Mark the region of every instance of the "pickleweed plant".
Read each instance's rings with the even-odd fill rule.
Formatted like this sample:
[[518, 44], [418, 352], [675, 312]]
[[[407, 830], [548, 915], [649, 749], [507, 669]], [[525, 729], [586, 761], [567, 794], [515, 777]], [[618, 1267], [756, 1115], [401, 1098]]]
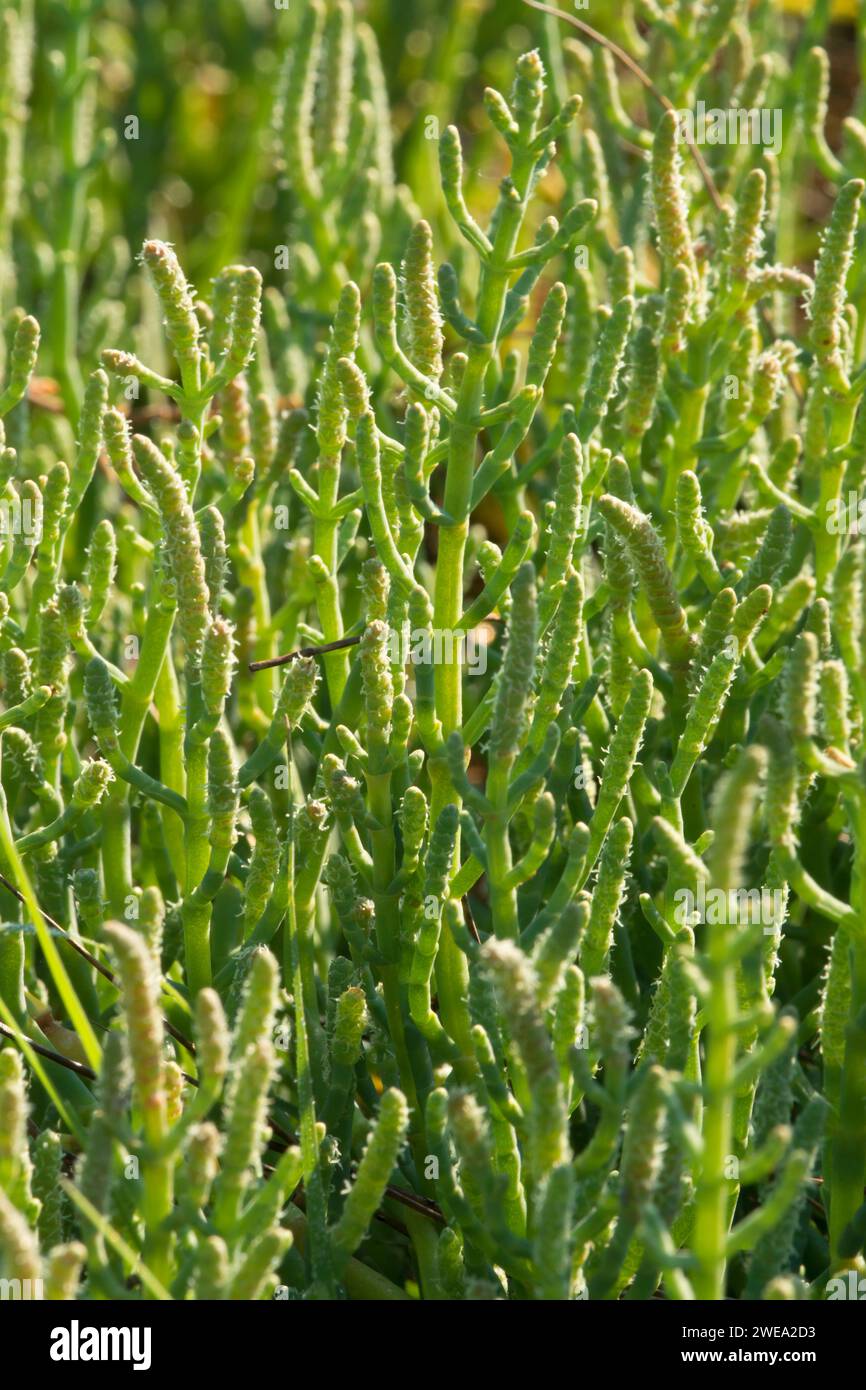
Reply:
[[[49, 248], [43, 182], [28, 191], [22, 140], [46, 138], [30, 102], [30, 7], [12, 5], [2, 34], [0, 259], [0, 1273], [60, 1300], [625, 1300], [822, 1299], [866, 1259], [866, 551], [860, 530], [866, 438], [862, 216], [866, 139], [855, 114], [837, 152], [827, 123], [829, 64], [814, 23], [768, 44], [765, 8], [691, 4], [598, 7], [602, 31], [513, 5], [538, 47], [450, 54], [445, 72], [413, 30], [400, 63], [377, 5], [362, 22], [344, 0], [312, 0], [273, 18], [273, 51], [253, 70], [238, 52], [238, 88], [255, 106], [255, 140], [218, 194], [232, 214], [209, 213], [207, 247], [193, 234], [190, 185], [173, 177], [129, 245], [117, 175], [137, 157], [91, 135], [110, 119], [89, 8], [72, 4], [57, 60], [62, 140], [38, 168], [62, 166], [63, 194]], [[780, 115], [781, 137], [768, 144], [761, 121], [723, 124], [756, 138], [702, 141], [706, 112]], [[436, 139], [439, 187], [425, 187], [418, 141]], [[475, 11], [451, 40], [471, 43]]]

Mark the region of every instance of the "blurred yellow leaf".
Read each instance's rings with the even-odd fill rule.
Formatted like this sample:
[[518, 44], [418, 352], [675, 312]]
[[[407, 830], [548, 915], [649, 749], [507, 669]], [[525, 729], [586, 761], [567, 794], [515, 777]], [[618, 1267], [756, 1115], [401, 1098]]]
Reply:
[[[832, 11], [832, 18], [837, 21], [844, 20], [855, 20], [858, 10], [857, 0], [833, 0]], [[805, 15], [812, 9], [813, 0], [782, 0], [782, 6], [787, 12]]]

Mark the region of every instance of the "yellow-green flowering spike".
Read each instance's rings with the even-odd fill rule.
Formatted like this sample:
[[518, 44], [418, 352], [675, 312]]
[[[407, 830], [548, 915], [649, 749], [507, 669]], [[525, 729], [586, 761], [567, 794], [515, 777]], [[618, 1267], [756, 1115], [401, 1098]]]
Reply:
[[581, 143], [580, 168], [582, 190], [598, 207], [597, 219], [600, 227], [604, 228], [610, 226], [612, 201], [609, 175], [602, 145], [596, 133], [591, 127], [583, 132]]
[[782, 712], [788, 727], [795, 741], [811, 739], [815, 734], [818, 695], [819, 648], [817, 639], [813, 633], [803, 632], [797, 638], [790, 652], [786, 669], [783, 691]]
[[221, 716], [230, 691], [235, 664], [235, 653], [234, 630], [231, 623], [220, 616], [211, 621], [206, 630], [202, 646], [201, 665], [201, 688], [206, 710], [213, 717]]
[[625, 539], [656, 623], [660, 631], [674, 669], [681, 676], [687, 673], [694, 647], [694, 641], [672, 577], [668, 568], [661, 542], [651, 521], [636, 508], [607, 493], [599, 499], [599, 507], [605, 518]]
[[353, 28], [352, 7], [343, 0], [338, 0], [328, 8], [323, 34], [320, 88], [315, 135], [317, 143], [323, 152], [339, 158], [345, 157], [350, 113], [352, 108]]
[[526, 138], [534, 134], [535, 125], [540, 116], [545, 90], [545, 70], [538, 50], [533, 50], [524, 54], [517, 60], [510, 104], [521, 133]]
[[531, 878], [540, 870], [546, 859], [555, 835], [556, 825], [556, 811], [554, 799], [549, 793], [543, 793], [536, 802], [533, 810], [532, 837], [525, 853], [507, 874], [504, 881], [508, 888], [518, 887]]
[[548, 1007], [559, 988], [563, 969], [576, 955], [579, 945], [587, 927], [588, 911], [585, 902], [573, 902], [566, 907], [557, 920], [539, 939], [533, 952], [532, 960], [537, 979], [537, 991], [539, 1003], [542, 1008]]
[[265, 949], [258, 949], [253, 954], [245, 980], [242, 1004], [232, 1042], [232, 1058], [239, 1061], [255, 1042], [270, 1035], [277, 1001], [276, 994], [279, 978], [278, 964], [271, 952]]
[[373, 278], [372, 295], [372, 310], [377, 339], [386, 346], [389, 356], [395, 355], [397, 348], [396, 323], [397, 305], [397, 280], [392, 266], [387, 263], [381, 263], [376, 267]]
[[623, 361], [634, 309], [634, 299], [628, 296], [616, 303], [610, 317], [602, 327], [593, 360], [584, 398], [578, 418], [576, 432], [585, 444], [607, 412], [608, 403], [615, 389]]
[[414, 591], [414, 581], [404, 559], [397, 548], [387, 512], [384, 497], [380, 446], [373, 412], [368, 410], [358, 421], [356, 432], [356, 454], [364, 492], [367, 516], [379, 556], [386, 565], [393, 581], [404, 591]]
[[249, 809], [255, 845], [245, 886], [244, 919], [246, 936], [263, 914], [272, 893], [280, 862], [280, 846], [273, 811], [267, 794], [255, 786], [250, 794]]
[[533, 386], [542, 387], [553, 362], [565, 316], [567, 293], [564, 285], [558, 282], [550, 289], [540, 312], [528, 351], [525, 384]]
[[598, 856], [611, 823], [633, 773], [650, 708], [653, 692], [652, 675], [643, 669], [637, 673], [627, 701], [612, 737], [605, 762], [601, 788], [590, 825], [589, 845], [581, 873], [581, 882], [585, 881]]
[[780, 638], [796, 626], [803, 612], [813, 601], [815, 593], [815, 580], [811, 574], [800, 574], [773, 593], [772, 604], [766, 620], [762, 626], [757, 642], [758, 650], [762, 655], [771, 649]]
[[723, 889], [738, 888], [743, 882], [744, 860], [749, 838], [751, 813], [756, 800], [760, 782], [765, 772], [767, 760], [765, 750], [758, 745], [750, 745], [741, 755], [733, 769], [720, 780], [712, 806], [711, 824], [714, 831], [714, 838], [707, 855], [708, 865], [713, 884]]
[[32, 669], [29, 658], [24, 651], [16, 647], [10, 647], [3, 655], [2, 662], [4, 695], [5, 703], [11, 708], [25, 701], [33, 691]]
[[114, 581], [116, 569], [117, 543], [114, 529], [109, 519], [104, 518], [94, 528], [88, 549], [84, 579], [88, 589], [86, 620], [88, 625], [95, 626], [103, 615]]
[[302, 11], [300, 28], [287, 59], [283, 105], [283, 139], [288, 169], [301, 195], [308, 201], [321, 196], [320, 180], [315, 165], [313, 138], [313, 119], [316, 96], [316, 86], [321, 52], [323, 21], [322, 7], [318, 0], [312, 0]]
[[523, 732], [525, 706], [534, 674], [536, 630], [536, 594], [534, 568], [527, 562], [519, 570], [512, 586], [512, 608], [507, 649], [499, 676], [490, 734], [490, 754], [492, 759], [512, 759], [517, 754]]
[[108, 752], [117, 747], [119, 724], [119, 714], [115, 687], [105, 662], [100, 658], [93, 658], [85, 669], [84, 690], [89, 724], [103, 751]]
[[15, 331], [8, 366], [8, 379], [6, 387], [0, 396], [0, 417], [5, 416], [21, 401], [27, 392], [36, 363], [40, 341], [40, 326], [34, 317], [27, 315], [20, 320]]
[[600, 976], [590, 980], [592, 1036], [605, 1063], [614, 1070], [628, 1060], [630, 1039], [633, 1035], [631, 1011], [618, 987], [608, 977]]
[[59, 1186], [59, 1179], [61, 1175], [62, 1149], [60, 1137], [54, 1130], [44, 1129], [38, 1136], [33, 1145], [33, 1173], [32, 1186], [34, 1198], [39, 1202], [38, 1229], [40, 1244], [43, 1250], [48, 1251], [61, 1242], [63, 1234], [62, 1192]]
[[537, 999], [537, 982], [530, 962], [522, 950], [512, 942], [489, 939], [482, 949], [483, 959], [495, 982], [501, 1007], [520, 1054], [530, 1085], [531, 1102], [529, 1162], [534, 1181], [539, 1181], [554, 1167], [568, 1160], [567, 1119], [558, 1066]]
[[263, 1234], [245, 1254], [240, 1266], [230, 1283], [227, 1297], [232, 1300], [255, 1300], [261, 1298], [270, 1277], [293, 1240], [292, 1232], [279, 1228], [275, 1228]]
[[572, 1165], [567, 1163], [555, 1166], [545, 1179], [540, 1195], [533, 1253], [539, 1280], [536, 1298], [552, 1300], [566, 1300], [569, 1295], [572, 1253], [571, 1247], [572, 1217], [575, 1189], [575, 1180]]
[[535, 748], [539, 746], [549, 723], [555, 719], [559, 713], [563, 696], [571, 680], [582, 632], [582, 613], [584, 598], [583, 582], [579, 573], [574, 572], [566, 579], [555, 618], [540, 678], [528, 746]]
[[826, 599], [819, 597], [811, 605], [806, 619], [805, 630], [814, 633], [818, 640], [819, 653], [822, 658], [828, 658], [832, 652], [832, 637], [829, 605]]
[[576, 396], [583, 388], [592, 355], [596, 317], [595, 287], [588, 270], [583, 266], [575, 270], [571, 283], [563, 352], [565, 374], [569, 384], [569, 391]]
[[190, 1133], [185, 1158], [183, 1174], [184, 1191], [194, 1209], [202, 1209], [207, 1202], [217, 1172], [222, 1143], [220, 1133], [214, 1124], [207, 1122], [194, 1126]]
[[319, 672], [314, 657], [304, 657], [290, 663], [287, 669], [280, 692], [275, 713], [275, 723], [279, 725], [279, 736], [284, 738], [286, 722], [293, 728], [297, 726], [303, 714], [313, 697], [318, 681]]
[[785, 849], [793, 849], [796, 844], [796, 833], [800, 815], [800, 803], [797, 766], [790, 738], [782, 725], [770, 716], [764, 715], [760, 725], [760, 736], [769, 749], [764, 807], [764, 815], [770, 840], [773, 845]]
[[19, 1054], [8, 1047], [0, 1053], [0, 1187], [19, 1210], [30, 1219], [35, 1218], [39, 1211], [34, 1205], [30, 1190], [31, 1180], [31, 1163], [27, 1140], [27, 1127], [28, 1107], [26, 1098], [24, 1072]]
[[208, 749], [207, 779], [207, 804], [211, 822], [209, 833], [210, 842], [215, 851], [227, 858], [234, 845], [236, 834], [236, 821], [240, 792], [237, 781], [237, 766], [232, 740], [218, 727], [210, 737]]
[[3, 1266], [6, 1277], [20, 1281], [26, 1287], [37, 1287], [41, 1276], [41, 1262], [38, 1242], [27, 1221], [4, 1192], [0, 1189], [0, 1253], [3, 1257]]
[[342, 358], [352, 359], [357, 346], [360, 309], [360, 292], [352, 281], [343, 287], [335, 317], [326, 361], [319, 388], [317, 437], [321, 454], [329, 459], [338, 457], [345, 443], [346, 437], [347, 409], [344, 400], [339, 364]]
[[670, 276], [676, 266], [685, 266], [694, 282], [698, 279], [691, 234], [689, 229], [686, 198], [683, 182], [679, 134], [679, 118], [674, 111], [666, 111], [657, 125], [653, 145], [651, 171], [653, 202], [658, 230], [659, 246], [666, 273]]
[[624, 410], [623, 422], [627, 435], [636, 440], [640, 439], [650, 427], [658, 393], [660, 365], [659, 347], [656, 335], [651, 327], [645, 323], [640, 325], [632, 337], [629, 351], [627, 393]]
[[449, 803], [442, 810], [431, 832], [426, 852], [424, 896], [443, 900], [446, 896], [453, 858], [459, 821], [459, 810], [455, 804]]
[[389, 207], [393, 198], [394, 174], [390, 110], [388, 99], [388, 85], [385, 78], [376, 36], [369, 24], [356, 22], [355, 32], [356, 42], [356, 72], [361, 96], [368, 102], [373, 113], [373, 153], [385, 207]]
[[705, 674], [691, 702], [670, 770], [670, 780], [674, 796], [679, 797], [685, 789], [695, 764], [711, 740], [728, 696], [738, 663], [738, 654], [723, 649], [716, 654]]
[[751, 169], [745, 180], [739, 197], [735, 219], [726, 253], [732, 285], [742, 294], [760, 257], [766, 198], [766, 176], [760, 168]]
[[344, 402], [351, 419], [357, 419], [369, 408], [370, 394], [365, 376], [357, 364], [347, 357], [341, 357], [337, 363], [337, 372]]
[[610, 296], [611, 302], [616, 303], [625, 297], [633, 297], [635, 293], [635, 271], [634, 254], [629, 246], [624, 246], [617, 249], [608, 272]]
[[218, 1230], [226, 1234], [232, 1231], [237, 1218], [241, 1201], [252, 1180], [252, 1165], [258, 1160], [266, 1130], [267, 1100], [275, 1065], [274, 1047], [269, 1037], [261, 1037], [248, 1047], [238, 1063], [236, 1079], [227, 1108], [226, 1135], [219, 1174], [214, 1187], [213, 1221]]
[[493, 88], [487, 87], [484, 91], [483, 98], [485, 111], [492, 124], [506, 141], [510, 144], [518, 133], [519, 128], [510, 110], [507, 102], [500, 92]]
[[48, 1251], [45, 1280], [45, 1298], [49, 1301], [74, 1301], [78, 1295], [81, 1274], [87, 1255], [86, 1247], [80, 1242], [75, 1241], [66, 1243], [59, 1243]]
[[400, 807], [400, 821], [403, 850], [403, 868], [406, 873], [414, 872], [419, 862], [421, 849], [427, 831], [428, 806], [427, 799], [422, 789], [415, 787], [409, 787], [404, 794]]
[[751, 590], [737, 607], [730, 626], [730, 632], [741, 650], [747, 645], [770, 609], [773, 598], [773, 592], [769, 584], [762, 584]]
[[432, 232], [428, 222], [420, 221], [414, 226], [408, 242], [403, 264], [403, 278], [406, 303], [408, 331], [407, 353], [414, 365], [431, 380], [438, 381], [442, 373], [443, 338], [440, 313], [436, 292], [436, 281], [432, 252]]
[[146, 1133], [151, 1140], [163, 1135], [166, 1124], [166, 1101], [163, 1050], [164, 1031], [160, 1012], [158, 983], [152, 958], [145, 944], [133, 930], [118, 923], [110, 923], [104, 929], [104, 935], [116, 956], [122, 986], [130, 1055], [135, 1082], [143, 1113]]
[[580, 951], [580, 966], [585, 978], [590, 979], [603, 972], [610, 949], [613, 931], [625, 888], [633, 835], [632, 822], [625, 816], [615, 823], [606, 839], [601, 853], [598, 874], [592, 893], [589, 916]]
[[620, 1201], [624, 1217], [633, 1228], [640, 1221], [644, 1208], [651, 1200], [661, 1169], [664, 1153], [662, 1128], [665, 1115], [665, 1074], [661, 1067], [651, 1066], [645, 1074], [631, 1102], [625, 1131], [620, 1169], [621, 1174]]
[[227, 1022], [219, 995], [212, 988], [204, 988], [198, 992], [195, 1002], [197, 1061], [200, 1085], [205, 1088], [209, 1096], [218, 1096], [228, 1071], [230, 1042]]
[[116, 409], [110, 408], [105, 411], [102, 420], [103, 440], [109, 461], [124, 491], [143, 508], [154, 508], [153, 500], [134, 472], [130, 433], [127, 418]]
[[661, 851], [667, 861], [669, 870], [669, 881], [679, 886], [690, 886], [708, 878], [708, 870], [700, 857], [691, 846], [669, 822], [661, 817], [654, 817], [652, 824], [653, 832], [659, 843]]
[[100, 368], [89, 376], [84, 395], [78, 429], [78, 445], [75, 463], [71, 473], [68, 505], [72, 512], [76, 511], [93, 477], [102, 441], [102, 423], [107, 404], [109, 382], [106, 373]]
[[695, 282], [692, 271], [686, 262], [680, 262], [672, 267], [665, 295], [664, 309], [660, 331], [660, 342], [663, 356], [668, 359], [677, 357], [685, 351], [687, 340], [687, 330], [692, 321], [695, 293]]
[[221, 367], [221, 374], [229, 379], [238, 375], [248, 364], [253, 353], [260, 322], [262, 283], [261, 275], [253, 266], [230, 266], [222, 273], [232, 281], [232, 299], [230, 324], [231, 334], [225, 362]]
[[157, 500], [165, 531], [164, 549], [169, 571], [177, 598], [179, 628], [186, 644], [189, 659], [194, 669], [198, 664], [208, 619], [208, 593], [199, 530], [182, 481], [163, 454], [145, 436], [134, 435], [133, 450], [137, 465]]
[[377, 620], [367, 625], [361, 644], [360, 660], [367, 721], [367, 730], [370, 754], [384, 758], [391, 731], [394, 691], [390, 665], [388, 661], [387, 646], [389, 629], [384, 622]]
[[712, 553], [712, 530], [704, 519], [700, 486], [696, 474], [690, 470], [684, 470], [677, 479], [676, 508], [677, 534], [682, 548], [691, 558], [701, 576], [711, 589], [717, 589], [722, 577]]
[[[605, 573], [611, 592], [610, 605], [614, 613], [627, 610], [631, 602], [635, 576], [626, 539], [606, 520], [605, 525], [605, 545], [604, 549]], [[608, 468], [607, 481], [611, 494], [630, 504], [635, 501], [630, 471], [624, 459], [613, 458]], [[616, 636], [616, 624], [614, 624], [614, 636]], [[630, 670], [630, 657], [627, 664]]]
[[200, 1244], [197, 1250], [194, 1285], [198, 1300], [216, 1301], [225, 1300], [229, 1279], [229, 1253], [225, 1242], [219, 1235], [208, 1235]]
[[362, 990], [353, 986], [341, 993], [336, 1004], [334, 1024], [330, 1042], [331, 1066], [350, 1070], [355, 1066], [361, 1054], [363, 1034], [368, 1022], [368, 1017], [365, 998]]
[[568, 965], [564, 971], [562, 984], [555, 1001], [552, 1034], [554, 1049], [563, 1083], [567, 1085], [571, 1075], [570, 1060], [573, 1046], [577, 1046], [584, 1020], [585, 987], [583, 974], [576, 965]]
[[191, 292], [174, 251], [164, 242], [157, 240], [147, 240], [142, 249], [142, 259], [149, 272], [160, 302], [167, 338], [180, 367], [197, 370], [199, 362], [201, 329], [196, 313]]
[[86, 760], [73, 786], [70, 805], [82, 810], [90, 809], [98, 805], [114, 778], [114, 773], [108, 764], [101, 759]]
[[555, 504], [550, 530], [547, 552], [547, 568], [550, 579], [554, 582], [567, 575], [581, 529], [582, 513], [583, 450], [577, 435], [570, 433], [564, 438], [557, 475], [557, 482], [554, 498]]
[[405, 1098], [399, 1090], [392, 1088], [382, 1096], [375, 1125], [359, 1165], [357, 1174], [347, 1196], [339, 1220], [330, 1233], [332, 1247], [345, 1257], [351, 1255], [363, 1239], [374, 1213], [378, 1207], [403, 1143], [408, 1123], [408, 1109]]
[[819, 371], [831, 389], [844, 392], [848, 388], [843, 349], [843, 315], [846, 302], [846, 280], [851, 263], [860, 201], [864, 186], [863, 180], [853, 178], [842, 187], [837, 197], [823, 240], [815, 272], [815, 287], [810, 306], [812, 324], [811, 340]]
[[410, 1012], [413, 1021], [433, 1049], [444, 1041], [442, 1025], [431, 1006], [430, 982], [438, 950], [441, 930], [441, 916], [427, 916], [426, 911], [421, 914], [407, 975], [407, 989]]
[[831, 613], [833, 630], [841, 653], [849, 672], [857, 671], [861, 661], [860, 650], [862, 623], [863, 570], [863, 555], [860, 546], [851, 546], [844, 552], [834, 574], [831, 601]]
[[387, 569], [381, 560], [374, 556], [365, 562], [362, 573], [362, 579], [365, 613], [368, 624], [372, 622], [386, 622], [390, 592], [390, 581]]
[[213, 619], [219, 615], [226, 581], [228, 564], [224, 518], [216, 506], [208, 506], [200, 513], [200, 542], [205, 571], [205, 579], [209, 597], [209, 609]]
[[843, 662], [836, 660], [825, 660], [821, 666], [820, 681], [822, 721], [824, 732], [830, 744], [841, 751], [847, 750], [851, 734], [851, 727], [849, 715], [850, 701], [848, 674]]

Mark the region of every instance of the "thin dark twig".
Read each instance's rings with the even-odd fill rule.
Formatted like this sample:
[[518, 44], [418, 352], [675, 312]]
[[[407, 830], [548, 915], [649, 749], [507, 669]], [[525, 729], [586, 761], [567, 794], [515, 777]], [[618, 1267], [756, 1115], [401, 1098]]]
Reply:
[[[613, 41], [580, 19], [540, 0], [523, 0], [527, 5], [537, 10], [563, 20], [597, 43], [608, 49], [641, 83], [667, 111], [675, 111], [675, 107], [630, 54]], [[695, 161], [711, 199], [718, 211], [724, 211], [724, 205], [711, 173], [702, 154], [687, 129], [683, 128], [683, 137]]]
[[277, 667], [296, 659], [338, 651], [360, 643], [361, 639], [360, 635], [346, 637], [323, 645], [305, 647], [277, 657], [249, 663], [248, 667], [249, 671], [254, 672]]
[[[97, 1077], [95, 1072], [88, 1066], [67, 1057], [34, 1041], [22, 1032], [20, 1037], [26, 1037], [28, 1046], [35, 1053], [77, 1074], [85, 1079], [95, 1081]], [[19, 1035], [0, 1021], [0, 1034], [18, 1043]]]
[[472, 912], [467, 893], [461, 899], [465, 923], [474, 939], [480, 946], [481, 940]]
[[[40, 907], [41, 915], [49, 925], [61, 934], [69, 945], [75, 951], [109, 982], [119, 988], [119, 983], [114, 973], [94, 956], [71, 934]], [[179, 1031], [167, 1018], [163, 1017], [163, 1024], [171, 1036], [186, 1050], [195, 1055], [195, 1045]], [[24, 897], [19, 890], [0, 872], [0, 884], [16, 897], [19, 902], [26, 905]]]

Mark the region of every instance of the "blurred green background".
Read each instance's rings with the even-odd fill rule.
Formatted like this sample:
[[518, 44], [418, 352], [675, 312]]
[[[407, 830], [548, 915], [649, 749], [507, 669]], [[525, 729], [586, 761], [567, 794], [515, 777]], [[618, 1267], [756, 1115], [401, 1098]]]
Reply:
[[[278, 71], [293, 39], [304, 0], [108, 0], [93, 7], [93, 49], [98, 67], [96, 129], [109, 125], [117, 134], [116, 149], [104, 159], [90, 192], [106, 222], [105, 232], [122, 234], [134, 249], [148, 233], [174, 240], [192, 279], [208, 277], [228, 262], [257, 252], [259, 261], [271, 262], [273, 244], [287, 240], [294, 212], [283, 169], [292, 156], [275, 138], [273, 112]], [[392, 104], [397, 174], [410, 188], [426, 216], [436, 215], [435, 141], [425, 137], [432, 116], [441, 124], [456, 119], [466, 137], [482, 128], [480, 98], [486, 82], [508, 88], [514, 57], [526, 48], [546, 44], [546, 25], [559, 23], [567, 52], [577, 33], [558, 21], [551, 21], [517, 0], [355, 0], [355, 14], [369, 22], [377, 33]], [[76, 4], [37, 2], [37, 44], [26, 169], [31, 244], [49, 236], [55, 174], [51, 154], [59, 139], [53, 57], [74, 35]], [[851, 2], [787, 3], [754, 5], [753, 20], [783, 59], [802, 41], [825, 43], [833, 64], [832, 124], [853, 107], [858, 84]], [[571, 11], [627, 46], [635, 30], [630, 7], [607, 0], [589, 0], [588, 8]], [[645, 117], [640, 88], [625, 86]], [[576, 71], [568, 74], [579, 90]]]

